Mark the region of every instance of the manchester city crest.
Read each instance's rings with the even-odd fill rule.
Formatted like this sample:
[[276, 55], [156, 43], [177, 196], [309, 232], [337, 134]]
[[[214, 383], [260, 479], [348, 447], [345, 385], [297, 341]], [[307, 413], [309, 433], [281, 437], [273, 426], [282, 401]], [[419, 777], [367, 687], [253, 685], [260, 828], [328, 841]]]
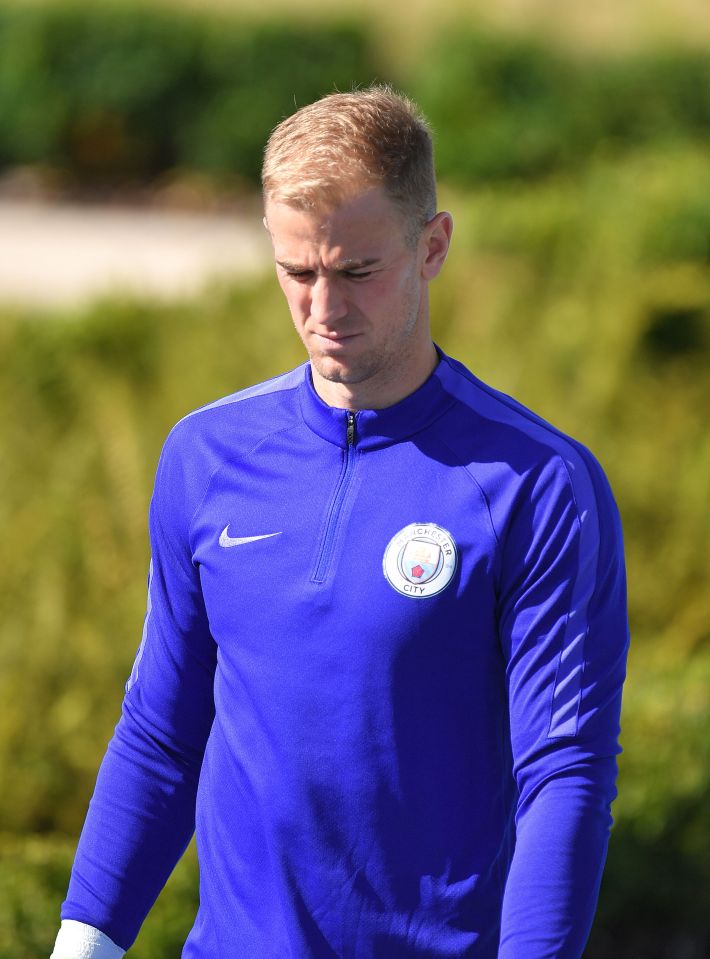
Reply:
[[441, 592], [451, 581], [457, 566], [457, 550], [453, 538], [444, 528], [432, 523], [413, 523], [398, 532], [387, 545], [383, 559], [383, 569], [386, 579], [395, 590], [411, 598], [424, 598]]

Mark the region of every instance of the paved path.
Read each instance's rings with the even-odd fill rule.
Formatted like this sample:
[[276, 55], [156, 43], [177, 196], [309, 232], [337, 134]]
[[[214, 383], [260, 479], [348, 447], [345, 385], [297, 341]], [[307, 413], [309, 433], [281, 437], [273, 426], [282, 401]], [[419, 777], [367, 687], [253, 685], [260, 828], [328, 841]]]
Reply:
[[134, 292], [153, 296], [178, 297], [195, 293], [212, 278], [252, 275], [270, 268], [270, 243], [256, 213], [250, 217], [221, 214], [210, 215], [96, 206], [50, 205], [0, 200], [0, 303], [70, 306], [111, 291]]

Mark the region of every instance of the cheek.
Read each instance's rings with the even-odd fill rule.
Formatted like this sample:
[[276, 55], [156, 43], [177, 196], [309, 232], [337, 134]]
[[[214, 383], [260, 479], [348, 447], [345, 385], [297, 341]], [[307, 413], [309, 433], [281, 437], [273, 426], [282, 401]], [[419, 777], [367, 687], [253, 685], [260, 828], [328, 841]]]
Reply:
[[308, 315], [308, 301], [307, 292], [302, 289], [280, 281], [280, 285], [286, 299], [293, 320], [297, 325]]
[[413, 300], [413, 293], [412, 284], [407, 282], [405, 278], [401, 278], [398, 282], [382, 284], [368, 289], [366, 301], [361, 301], [361, 305], [366, 313], [371, 316], [379, 316], [383, 325], [390, 323], [396, 325], [403, 314], [411, 312]]
[[389, 315], [400, 297], [399, 287], [391, 282], [372, 282], [356, 289], [350, 301], [365, 315], [376, 316], [380, 314]]

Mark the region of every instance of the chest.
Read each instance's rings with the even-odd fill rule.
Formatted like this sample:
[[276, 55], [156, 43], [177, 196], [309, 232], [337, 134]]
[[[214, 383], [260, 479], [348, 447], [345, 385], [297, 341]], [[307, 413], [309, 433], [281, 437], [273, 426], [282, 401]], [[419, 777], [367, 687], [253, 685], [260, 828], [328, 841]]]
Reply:
[[194, 558], [199, 567], [211, 628], [220, 648], [242, 642], [253, 642], [257, 630], [260, 644], [278, 643], [285, 633], [300, 635], [306, 644], [320, 637], [333, 644], [342, 631], [376, 632], [380, 645], [388, 638], [431, 632], [465, 636], [477, 624], [490, 632], [494, 627], [494, 585], [495, 543], [484, 498], [465, 469], [423, 455], [413, 443], [364, 452], [327, 443], [314, 448], [293, 437], [231, 463], [225, 463], [211, 484], [193, 521]]

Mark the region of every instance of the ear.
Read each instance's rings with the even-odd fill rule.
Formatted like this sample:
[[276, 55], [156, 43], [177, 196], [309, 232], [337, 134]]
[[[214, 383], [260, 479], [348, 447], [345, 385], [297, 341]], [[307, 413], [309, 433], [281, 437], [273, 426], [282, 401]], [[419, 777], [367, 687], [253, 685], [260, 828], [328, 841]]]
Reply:
[[453, 220], [450, 213], [442, 211], [430, 220], [426, 225], [420, 239], [420, 249], [422, 253], [421, 270], [421, 277], [428, 281], [433, 279], [438, 275], [444, 264], [450, 245], [453, 228]]

